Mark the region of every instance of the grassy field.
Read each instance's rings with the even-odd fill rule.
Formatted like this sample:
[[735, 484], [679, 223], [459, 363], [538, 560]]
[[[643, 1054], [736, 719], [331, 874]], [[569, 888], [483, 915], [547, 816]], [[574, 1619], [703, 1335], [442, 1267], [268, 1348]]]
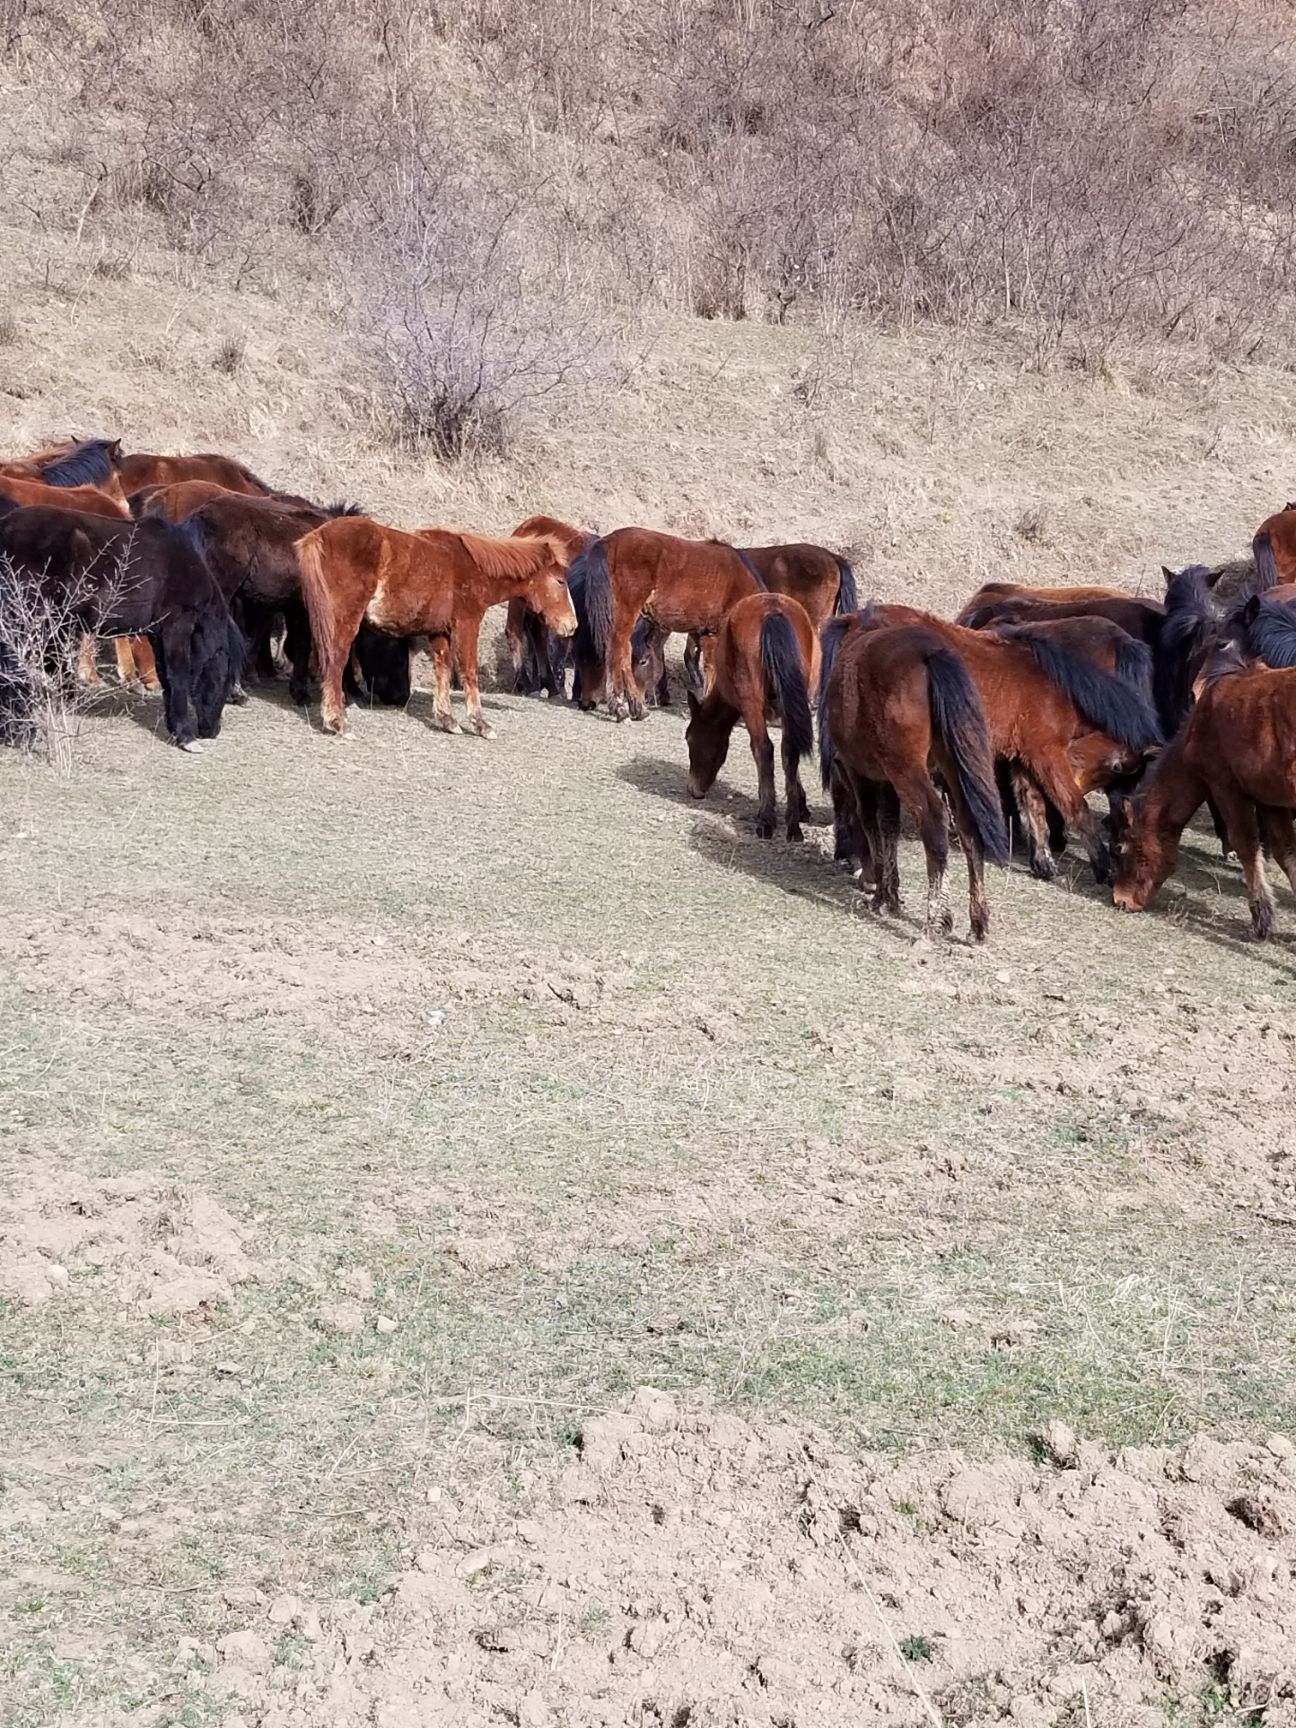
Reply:
[[[324, 739], [283, 702], [255, 699], [199, 760], [165, 749], [152, 707], [119, 699], [90, 721], [70, 778], [4, 761], [0, 1085], [6, 1098], [0, 1246], [20, 1244], [33, 1218], [111, 1210], [103, 1178], [152, 1196], [111, 1253], [73, 1253], [49, 1301], [0, 1307], [10, 1721], [97, 1720], [95, 1699], [156, 1706], [155, 1720], [207, 1720], [167, 1673], [179, 1637], [216, 1638], [243, 1590], [373, 1600], [437, 1483], [463, 1494], [563, 1451], [584, 1419], [644, 1383], [823, 1425], [851, 1451], [1017, 1453], [1050, 1417], [1110, 1443], [1254, 1433], [1293, 1421], [1290, 936], [1251, 947], [1238, 877], [1200, 833], [1160, 912], [1134, 920], [1115, 915], [1074, 858], [1052, 887], [1015, 870], [993, 881], [991, 946], [924, 949], [910, 920], [878, 921], [830, 861], [824, 827], [802, 849], [753, 839], [754, 774], [741, 738], [710, 802], [685, 799], [680, 718], [659, 712], [637, 728], [522, 699], [493, 698], [496, 744], [432, 735], [422, 695], [409, 714], [360, 714], [353, 746]], [[196, 1196], [230, 1215], [250, 1274], [218, 1299], [158, 1310], [129, 1282], [133, 1262]], [[907, 846], [902, 869], [916, 905], [922, 862]], [[100, 1183], [95, 1200], [64, 1192], [70, 1172]]]

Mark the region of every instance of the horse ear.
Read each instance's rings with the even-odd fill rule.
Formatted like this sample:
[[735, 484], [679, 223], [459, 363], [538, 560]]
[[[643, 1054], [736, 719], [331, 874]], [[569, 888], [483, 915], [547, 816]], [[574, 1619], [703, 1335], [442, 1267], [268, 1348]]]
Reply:
[[1168, 566], [1162, 565], [1161, 569], [1167, 587], [1175, 578], [1178, 573]]
[[1254, 622], [1260, 611], [1260, 596], [1252, 594], [1246, 601], [1239, 614], [1240, 622], [1245, 626], [1249, 626]]
[[688, 689], [686, 693], [689, 710], [691, 717], [696, 717], [700, 705], [696, 696], [692, 689]]

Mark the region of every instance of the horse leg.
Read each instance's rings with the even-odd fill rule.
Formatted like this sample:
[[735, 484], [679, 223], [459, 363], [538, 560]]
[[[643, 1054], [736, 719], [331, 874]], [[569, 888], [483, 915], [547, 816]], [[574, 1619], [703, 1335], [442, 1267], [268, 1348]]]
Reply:
[[791, 748], [785, 735], [781, 742], [781, 755], [784, 777], [786, 804], [786, 836], [789, 842], [800, 842], [805, 839], [801, 823], [809, 818], [808, 804], [799, 773], [799, 758]]
[[192, 639], [195, 620], [191, 617], [185, 618], [172, 613], [164, 622], [161, 629], [162, 651], [160, 663], [165, 669], [164, 696], [164, 714], [167, 727], [175, 743], [183, 750], [195, 752], [202, 748], [197, 741], [197, 718], [192, 697]]
[[[310, 693], [310, 662], [312, 643], [309, 621], [304, 604], [296, 599], [286, 603], [284, 610], [285, 627], [284, 650], [290, 665], [289, 691], [291, 700], [300, 707], [308, 706]], [[343, 667], [350, 660], [350, 642], [343, 651]], [[270, 634], [267, 630], [264, 640], [268, 648]]]
[[887, 782], [881, 782], [876, 787], [873, 800], [874, 811], [870, 844], [876, 843], [877, 883], [874, 902], [877, 909], [899, 914], [902, 906], [898, 862], [898, 849], [900, 830], [900, 805], [895, 789]]
[[516, 694], [531, 694], [535, 690], [535, 684], [528, 654], [529, 638], [525, 601], [515, 598], [508, 602], [506, 613], [505, 634], [508, 651], [513, 671], [513, 689]]
[[[364, 603], [342, 607], [335, 601], [321, 621], [323, 640], [315, 640], [313, 645], [319, 664], [322, 727], [325, 732], [344, 736], [348, 732], [343, 677], [351, 649], [364, 615]], [[306, 683], [305, 670], [309, 663], [308, 655], [304, 666], [294, 654], [291, 688], [301, 689]]]
[[1049, 843], [1050, 835], [1046, 817], [1045, 801], [1033, 779], [1020, 765], [1015, 764], [1010, 767], [1010, 783], [1027, 846], [1029, 869], [1039, 880], [1049, 881], [1055, 877], [1057, 868]]
[[776, 796], [774, 766], [774, 747], [761, 715], [760, 722], [753, 727], [754, 715], [748, 719], [749, 740], [758, 773], [759, 799], [756, 821], [756, 835], [763, 839], [770, 839], [774, 832], [776, 812]]
[[617, 618], [610, 642], [606, 675], [606, 692], [609, 711], [619, 722], [629, 717], [635, 720], [644, 720], [646, 713], [645, 703], [633, 670], [633, 652], [632, 643], [634, 619]]
[[81, 638], [77, 660], [77, 682], [85, 687], [97, 687], [101, 682], [97, 664], [97, 639], [92, 633], [84, 633]]
[[652, 664], [655, 670], [654, 693], [656, 706], [663, 709], [671, 707], [671, 699], [665, 652], [665, 646], [669, 632], [654, 630], [651, 641], [651, 652]]
[[458, 733], [461, 729], [453, 714], [451, 704], [451, 673], [452, 651], [449, 635], [441, 634], [431, 637], [430, 646], [434, 676], [434, 707], [433, 724], [438, 728], [449, 733]]
[[[1070, 827], [1078, 830], [1084, 839], [1095, 879], [1100, 884], [1108, 881], [1110, 874], [1110, 856], [1100, 820], [1088, 806], [1069, 751], [1059, 761], [1052, 755], [1041, 755], [1031, 762], [1031, 774], [1044, 796], [1054, 804]], [[1111, 745], [1103, 744], [1104, 751], [1109, 751]]]
[[683, 660], [687, 686], [698, 694], [702, 693], [703, 688], [701, 639], [696, 632], [690, 632], [686, 639]]
[[949, 848], [949, 817], [947, 805], [924, 768], [914, 767], [894, 789], [913, 815], [926, 854], [928, 877], [928, 892], [924, 935], [929, 941], [947, 935], [952, 928], [953, 921], [948, 899], [947, 879]]
[[146, 693], [155, 695], [161, 687], [152, 649], [146, 636], [130, 637], [130, 643], [136, 676]]
[[1236, 852], [1232, 842], [1222, 813], [1213, 798], [1208, 797], [1207, 802], [1215, 834], [1220, 844], [1222, 857], [1226, 860]]
[[1296, 828], [1293, 824], [1292, 812], [1284, 809], [1266, 808], [1261, 813], [1261, 825], [1263, 836], [1274, 862], [1282, 869], [1292, 889], [1296, 893]]
[[969, 879], [969, 903], [971, 934], [974, 942], [980, 943], [985, 941], [989, 931], [989, 912], [984, 883], [984, 856], [978, 832], [957, 780], [957, 775], [952, 775], [947, 792], [956, 827], [967, 864]]
[[468, 718], [466, 729], [485, 739], [494, 739], [495, 732], [483, 713], [480, 696], [478, 673], [478, 650], [482, 612], [462, 613], [455, 618], [452, 630], [452, 645], [459, 667]]
[[[1242, 867], [1252, 921], [1252, 935], [1257, 940], [1264, 940], [1272, 934], [1275, 900], [1266, 876], [1261, 841], [1261, 812], [1257, 806], [1231, 788], [1224, 794], [1216, 787], [1217, 800]], [[1267, 833], [1273, 831], [1266, 822]]]
[[122, 686], [130, 688], [136, 686], [137, 676], [131, 638], [119, 636], [112, 639], [119, 681]]

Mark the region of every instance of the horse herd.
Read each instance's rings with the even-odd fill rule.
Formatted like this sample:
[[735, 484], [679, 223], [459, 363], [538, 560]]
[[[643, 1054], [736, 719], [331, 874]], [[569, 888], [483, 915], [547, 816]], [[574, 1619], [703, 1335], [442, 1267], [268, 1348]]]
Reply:
[[[772, 836], [777, 806], [770, 719], [780, 721], [788, 840], [800, 840], [808, 807], [799, 769], [818, 743], [820, 776], [832, 799], [837, 849], [882, 911], [900, 908], [897, 845], [902, 809], [916, 825], [928, 865], [925, 935], [935, 940], [952, 930], [947, 878], [952, 826], [968, 864], [972, 937], [988, 935], [984, 860], [1006, 864], [1015, 826], [1035, 875], [1051, 879], [1069, 830], [1083, 838], [1095, 877], [1124, 909], [1143, 909], [1176, 866], [1182, 831], [1203, 803], [1243, 869], [1256, 937], [1273, 928], [1265, 853], [1296, 883], [1296, 505], [1264, 521], [1254, 537], [1255, 574], [1244, 596], [1222, 604], [1204, 566], [1166, 572], [1163, 598], [1138, 598], [1112, 588], [984, 585], [952, 622], [909, 606], [871, 602], [861, 608], [850, 563], [817, 545], [737, 548], [627, 527], [599, 537], [545, 516], [530, 517], [508, 538], [381, 525], [352, 504], [326, 507], [275, 489], [226, 456], [127, 454], [112, 440], [57, 445], [0, 465], [0, 552], [11, 574], [6, 603], [35, 599], [62, 627], [43, 649], [48, 660], [97, 680], [95, 638], [114, 638], [122, 680], [162, 689], [167, 730], [185, 750], [217, 735], [226, 702], [244, 702], [245, 663], [271, 678], [283, 653], [293, 699], [305, 705], [317, 673], [324, 731], [347, 732], [347, 699], [404, 705], [410, 697], [410, 649], [425, 641], [434, 672], [433, 724], [457, 732], [451, 688], [457, 674], [471, 731], [492, 736], [479, 699], [478, 645], [485, 610], [503, 603], [516, 689], [567, 698], [586, 708], [642, 719], [647, 699], [669, 702], [663, 644], [674, 631], [687, 635], [689, 792], [701, 798], [715, 781], [739, 719], [747, 729], [759, 776], [758, 835]], [[21, 737], [33, 689], [0, 616], [0, 739]], [[1105, 820], [1087, 802], [1095, 791], [1108, 795]]]

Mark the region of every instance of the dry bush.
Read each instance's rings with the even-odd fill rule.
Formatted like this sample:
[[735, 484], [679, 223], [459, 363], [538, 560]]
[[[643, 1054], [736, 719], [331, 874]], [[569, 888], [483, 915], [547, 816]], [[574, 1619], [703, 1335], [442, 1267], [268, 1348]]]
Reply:
[[88, 695], [76, 682], [73, 659], [82, 631], [67, 598], [47, 594], [6, 557], [0, 555], [0, 744], [12, 746], [65, 770], [70, 764]]
[[[108, 0], [68, 22], [13, 4], [16, 31], [44, 32], [84, 113], [112, 103], [131, 121], [110, 153], [110, 191], [155, 213], [174, 242], [247, 271], [246, 258], [273, 249], [276, 223], [366, 267], [375, 231], [394, 264], [409, 263], [409, 229], [397, 213], [426, 210], [426, 155], [449, 150], [455, 160], [454, 257], [412, 258], [416, 288], [384, 296], [382, 349], [403, 348], [411, 396], [447, 404], [431, 420], [459, 421], [462, 401], [493, 394], [473, 351], [483, 342], [537, 369], [518, 307], [534, 301], [537, 330], [552, 326], [571, 279], [598, 277], [604, 299], [654, 299], [708, 316], [998, 323], [1025, 328], [1037, 364], [1064, 351], [1100, 368], [1111, 344], [1155, 337], [1200, 344], [1237, 357], [1284, 341], [1296, 289], [1296, 48], [1278, 16], [1230, 0]], [[465, 233], [498, 222], [502, 186], [514, 203], [499, 311], [472, 282]], [[464, 410], [487, 441], [493, 413]], [[548, 373], [568, 373], [557, 335]]]
[[212, 362], [213, 370], [228, 376], [233, 376], [241, 369], [246, 355], [246, 338], [240, 335], [231, 335], [224, 338], [218, 347]]

